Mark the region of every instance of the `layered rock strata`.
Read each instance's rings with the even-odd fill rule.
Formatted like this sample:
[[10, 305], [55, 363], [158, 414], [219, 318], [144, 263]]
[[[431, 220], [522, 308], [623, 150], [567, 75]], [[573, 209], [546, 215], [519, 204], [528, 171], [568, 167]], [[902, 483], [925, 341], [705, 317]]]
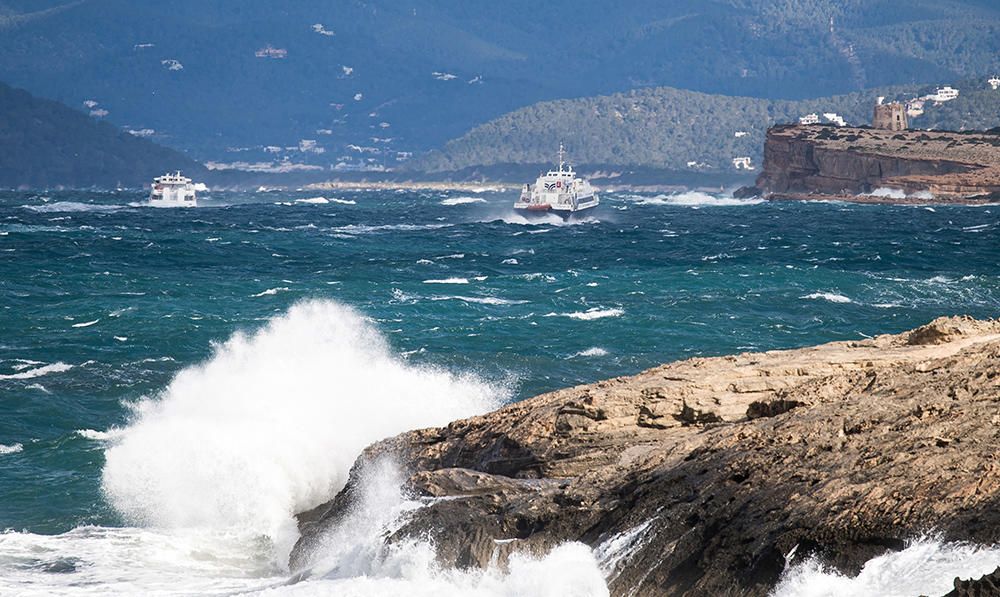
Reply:
[[[763, 170], [754, 187], [740, 190], [741, 195], [762, 194], [773, 199], [819, 199], [832, 197], [858, 201], [926, 202], [931, 199], [943, 202], [980, 203], [1000, 200], [1000, 133], [963, 133], [928, 131], [902, 131], [806, 125], [781, 125], [769, 130], [765, 141]], [[902, 191], [892, 196], [870, 194], [881, 188]]]
[[1000, 543], [1000, 322], [945, 317], [906, 333], [792, 350], [685, 360], [624, 377], [549, 393], [440, 428], [412, 431], [370, 446], [357, 461], [346, 488], [326, 504], [300, 516], [301, 539], [292, 556], [293, 569], [307, 569], [322, 535], [356, 507], [365, 466], [388, 456], [404, 468], [407, 490], [427, 504], [409, 514], [385, 541], [388, 545], [414, 538], [432, 539], [442, 564], [461, 567], [500, 565], [515, 551], [540, 554], [565, 541], [579, 541], [594, 547], [614, 595], [766, 595], [789, 565], [814, 556], [847, 573], [856, 573], [867, 560], [927, 531], [947, 539]]

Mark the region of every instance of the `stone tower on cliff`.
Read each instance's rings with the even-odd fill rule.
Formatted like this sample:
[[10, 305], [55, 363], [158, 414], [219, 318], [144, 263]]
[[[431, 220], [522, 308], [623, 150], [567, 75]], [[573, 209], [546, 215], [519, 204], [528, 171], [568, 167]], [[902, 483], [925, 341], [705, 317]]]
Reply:
[[906, 130], [908, 127], [907, 116], [905, 108], [901, 103], [895, 102], [887, 104], [883, 104], [883, 98], [879, 98], [879, 103], [874, 107], [873, 128], [897, 131]]

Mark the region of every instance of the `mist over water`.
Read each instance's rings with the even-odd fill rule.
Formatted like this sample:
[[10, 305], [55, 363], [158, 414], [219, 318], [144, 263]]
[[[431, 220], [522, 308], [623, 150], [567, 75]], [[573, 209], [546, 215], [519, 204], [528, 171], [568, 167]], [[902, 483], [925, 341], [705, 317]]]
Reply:
[[[334, 495], [363, 447], [404, 430], [441, 424], [547, 390], [629, 373], [676, 358], [788, 347], [902, 330], [950, 313], [994, 317], [1000, 298], [1000, 207], [904, 207], [834, 204], [771, 204], [703, 194], [605, 194], [599, 213], [576, 222], [523, 220], [508, 209], [516, 193], [325, 193], [213, 194], [196, 210], [150, 210], [137, 194], [0, 194], [1, 293], [0, 388], [0, 530], [0, 594], [190, 594], [253, 591], [303, 594], [604, 595], [602, 558], [627, 559], [628, 540], [595, 555], [585, 546], [568, 544], [542, 559], [518, 559], [507, 571], [463, 572], [437, 568], [431, 544], [416, 542], [386, 550], [381, 541], [404, 513], [423, 504], [400, 490], [402, 475], [389, 461], [367, 473], [363, 508], [312, 552], [300, 582], [289, 584], [288, 553], [297, 537], [293, 515]], [[889, 594], [895, 578], [910, 565], [942, 578], [971, 573], [994, 552], [924, 541], [869, 568], [857, 579], [843, 579], [809, 563], [797, 565], [785, 578], [779, 595], [807, 594], [829, 584], [862, 594]]]

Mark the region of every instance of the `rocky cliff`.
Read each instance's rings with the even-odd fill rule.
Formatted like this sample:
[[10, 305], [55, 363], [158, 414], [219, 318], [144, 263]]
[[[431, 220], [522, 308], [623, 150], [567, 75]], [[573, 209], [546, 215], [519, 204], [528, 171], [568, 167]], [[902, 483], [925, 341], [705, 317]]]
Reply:
[[373, 445], [358, 459], [346, 488], [326, 504], [299, 516], [303, 536], [292, 555], [293, 569], [308, 569], [320, 537], [355, 507], [366, 465], [389, 455], [405, 468], [407, 489], [427, 503], [409, 514], [385, 541], [390, 544], [417, 537], [432, 539], [442, 563], [462, 567], [486, 566], [518, 551], [541, 553], [564, 541], [580, 541], [594, 547], [614, 595], [765, 595], [788, 565], [814, 555], [845, 572], [857, 572], [865, 561], [925, 531], [939, 532], [945, 539], [991, 544], [1000, 541], [1000, 322], [947, 317], [906, 333], [793, 350], [693, 359], [665, 365], [638, 374], [546, 394], [440, 428], [412, 431]]
[[[1000, 196], [1000, 134], [921, 131], [896, 131], [804, 125], [782, 125], [769, 129], [765, 142], [763, 171], [754, 188], [743, 190], [743, 194], [763, 194], [772, 198], [810, 199], [834, 196], [845, 199], [876, 201], [881, 200], [906, 201], [905, 195], [914, 196], [910, 200], [926, 202], [931, 195], [937, 201], [972, 203], [996, 201]], [[881, 187], [903, 191], [890, 196], [869, 195]]]

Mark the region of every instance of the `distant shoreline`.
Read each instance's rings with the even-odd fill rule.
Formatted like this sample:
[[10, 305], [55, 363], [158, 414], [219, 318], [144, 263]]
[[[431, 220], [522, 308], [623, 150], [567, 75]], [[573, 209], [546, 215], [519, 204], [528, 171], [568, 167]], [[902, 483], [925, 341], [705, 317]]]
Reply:
[[863, 204], [898, 205], [904, 206], [925, 205], [987, 205], [1000, 204], [1000, 197], [990, 196], [957, 198], [953, 197], [947, 197], [943, 198], [933, 197], [924, 198], [912, 196], [902, 198], [886, 196], [868, 195], [824, 194], [792, 193], [775, 193], [760, 197], [769, 201], [844, 202]]
[[[335, 190], [410, 190], [483, 192], [502, 192], [519, 190], [524, 183], [506, 182], [461, 182], [439, 181], [328, 181], [326, 182], [309, 184], [301, 188], [312, 191]], [[726, 192], [726, 187], [693, 186], [674, 184], [639, 184], [605, 185], [595, 184], [594, 187], [600, 192], [613, 192], [617, 191], [659, 193], [703, 192], [715, 193]]]

